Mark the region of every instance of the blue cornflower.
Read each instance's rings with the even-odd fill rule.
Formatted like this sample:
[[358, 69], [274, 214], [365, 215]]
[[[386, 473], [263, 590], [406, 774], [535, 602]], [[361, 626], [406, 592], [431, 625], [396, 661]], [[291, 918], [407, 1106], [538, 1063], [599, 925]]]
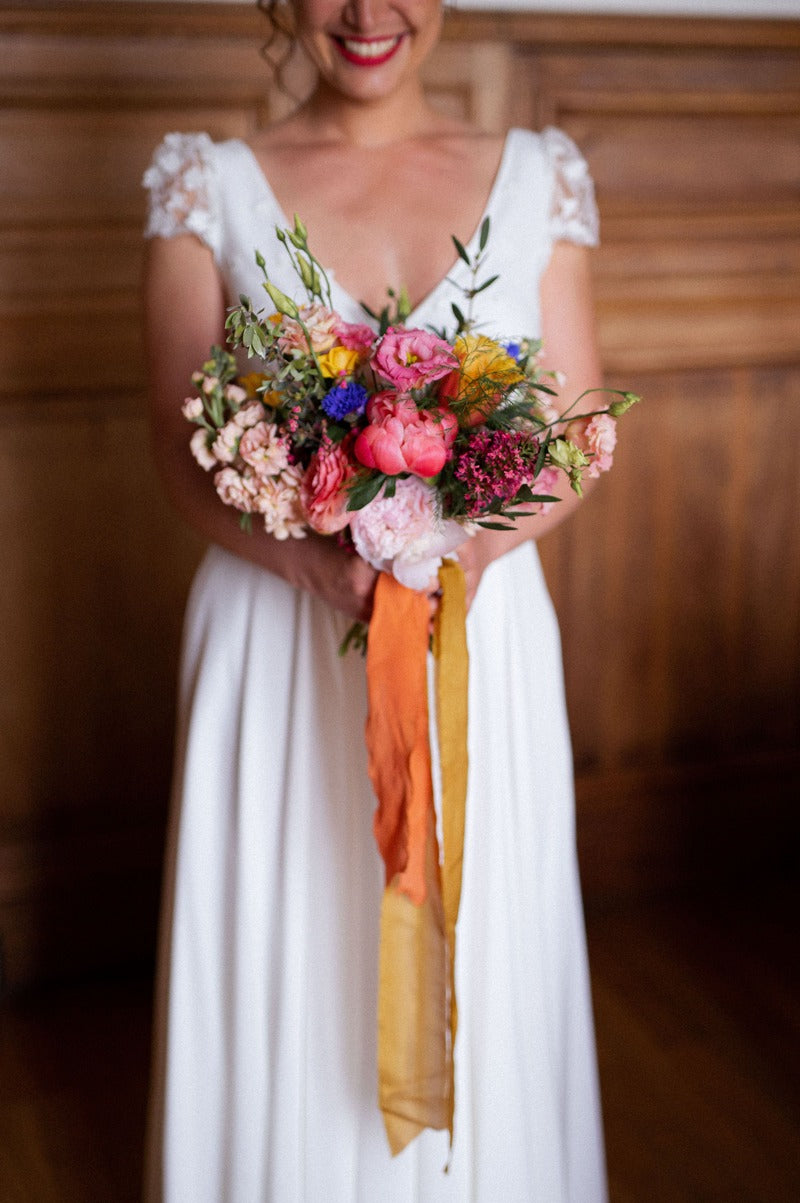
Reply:
[[363, 412], [368, 398], [367, 390], [361, 385], [353, 381], [346, 383], [335, 383], [322, 400], [322, 406], [326, 414], [331, 418], [338, 421], [348, 414]]
[[515, 360], [519, 360], [521, 352], [521, 344], [513, 341], [505, 343], [505, 349], [509, 356]]

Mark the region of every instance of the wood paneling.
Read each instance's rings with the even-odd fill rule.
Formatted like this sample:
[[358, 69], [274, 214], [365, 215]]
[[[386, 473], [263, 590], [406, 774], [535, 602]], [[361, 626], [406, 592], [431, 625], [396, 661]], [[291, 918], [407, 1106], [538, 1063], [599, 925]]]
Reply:
[[[562, 623], [579, 786], [579, 832], [585, 880], [593, 897], [781, 869], [792, 830], [791, 782], [797, 778], [800, 607], [799, 480], [795, 449], [800, 443], [800, 22], [703, 21], [454, 13], [426, 78], [437, 105], [493, 128], [558, 123], [583, 146], [597, 182], [605, 242], [596, 257], [597, 311], [609, 381], [641, 390], [648, 402], [627, 419], [614, 471], [573, 522], [548, 540], [542, 550]], [[6, 566], [0, 597], [0, 654], [6, 669], [0, 694], [0, 934], [10, 983], [145, 957], [152, 941], [159, 853], [169, 776], [175, 670], [182, 604], [199, 548], [163, 503], [149, 463], [143, 413], [138, 288], [144, 198], [138, 184], [154, 145], [167, 129], [206, 129], [214, 136], [243, 135], [286, 107], [258, 52], [264, 28], [250, 5], [53, 3], [0, 5], [0, 527]], [[287, 76], [302, 91], [306, 73], [295, 63]]]

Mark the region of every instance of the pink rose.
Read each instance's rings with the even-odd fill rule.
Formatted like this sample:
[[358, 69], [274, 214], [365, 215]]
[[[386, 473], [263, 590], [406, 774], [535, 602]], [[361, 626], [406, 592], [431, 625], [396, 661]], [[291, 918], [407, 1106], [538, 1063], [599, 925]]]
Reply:
[[456, 417], [447, 410], [420, 411], [410, 396], [384, 391], [373, 396], [367, 406], [368, 425], [359, 433], [354, 446], [354, 455], [359, 462], [386, 475], [397, 475], [407, 472], [420, 477], [432, 477], [438, 474], [446, 462], [458, 429]]
[[390, 327], [382, 339], [372, 361], [372, 366], [378, 374], [401, 390], [419, 388], [430, 382], [440, 379], [459, 366], [459, 362], [450, 345], [432, 333], [424, 330], [397, 328]]
[[[301, 307], [299, 311], [301, 319], [307, 330], [313, 350], [317, 353], [328, 351], [336, 342], [336, 333], [340, 320], [336, 313], [316, 301], [314, 304]], [[306, 334], [298, 321], [284, 316], [281, 321], [281, 332], [277, 341], [279, 347], [286, 355], [296, 350], [307, 354], [309, 350]]]
[[351, 520], [351, 514], [347, 509], [347, 485], [354, 475], [353, 465], [342, 443], [322, 448], [312, 457], [301, 486], [301, 499], [309, 525], [320, 534], [332, 534], [345, 528]]
[[442, 520], [438, 515], [435, 490], [421, 480], [412, 477], [398, 480], [393, 498], [380, 496], [352, 514], [350, 525], [355, 547], [359, 555], [379, 571], [391, 571], [397, 580], [411, 589], [425, 589], [440, 567], [443, 556], [452, 552], [470, 536], [470, 531], [454, 520]]
[[603, 412], [587, 421], [583, 419], [571, 422], [566, 426], [564, 435], [582, 451], [593, 458], [586, 472], [587, 477], [594, 478], [611, 468], [617, 437], [615, 418]]

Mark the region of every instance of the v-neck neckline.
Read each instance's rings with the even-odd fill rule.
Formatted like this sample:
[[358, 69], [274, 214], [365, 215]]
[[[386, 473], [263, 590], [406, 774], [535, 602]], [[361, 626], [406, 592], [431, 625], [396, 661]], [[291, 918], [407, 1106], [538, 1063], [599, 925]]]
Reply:
[[[468, 253], [477, 248], [481, 229], [487, 216], [492, 216], [492, 210], [501, 191], [509, 168], [514, 129], [510, 129], [505, 136], [500, 158], [481, 214], [470, 238], [464, 245]], [[294, 223], [288, 220], [263, 168], [251, 146], [242, 139], [237, 138], [232, 140], [243, 150], [252, 170], [255, 174], [273, 209], [278, 225], [282, 228], [292, 228]], [[427, 308], [445, 285], [451, 282], [455, 275], [467, 268], [460, 256], [456, 255], [454, 261], [444, 275], [415, 303], [406, 320], [410, 324], [412, 319], [422, 310]], [[331, 288], [339, 293], [349, 305], [362, 314], [362, 320], [367, 321], [362, 304], [338, 279], [335, 271], [323, 264], [331, 283]]]

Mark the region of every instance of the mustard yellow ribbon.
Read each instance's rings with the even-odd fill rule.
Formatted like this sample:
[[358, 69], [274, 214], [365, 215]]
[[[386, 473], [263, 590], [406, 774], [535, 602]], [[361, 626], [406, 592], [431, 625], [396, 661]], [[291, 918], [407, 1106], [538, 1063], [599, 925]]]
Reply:
[[466, 733], [467, 675], [465, 585], [460, 566], [446, 561], [439, 575], [443, 593], [435, 626], [434, 650], [437, 660], [437, 708], [442, 784], [443, 866], [439, 860], [428, 731], [427, 664], [429, 613], [426, 595], [407, 589], [385, 573], [378, 579], [367, 653], [368, 716], [366, 733], [370, 774], [378, 800], [374, 823], [375, 836], [386, 866], [386, 886], [382, 903], [378, 1014], [378, 1058], [379, 1098], [392, 1154], [398, 1153], [425, 1128], [448, 1129], [452, 1143], [454, 1107], [454, 1045], [457, 1022], [454, 969], [456, 924], [460, 899], [467, 769]]

